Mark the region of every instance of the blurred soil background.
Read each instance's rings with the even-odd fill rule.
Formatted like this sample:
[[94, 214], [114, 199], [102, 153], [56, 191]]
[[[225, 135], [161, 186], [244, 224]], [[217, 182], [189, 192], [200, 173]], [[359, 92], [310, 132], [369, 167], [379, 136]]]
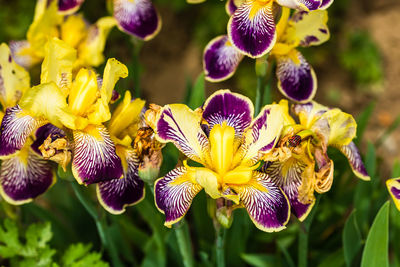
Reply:
[[[400, 0], [335, 0], [329, 11], [329, 25], [332, 39], [320, 46], [307, 48], [301, 51], [316, 70], [319, 86], [316, 96], [316, 100], [326, 105], [337, 106], [356, 117], [371, 104], [375, 106], [360, 150], [364, 150], [366, 142], [377, 143], [388, 127], [400, 124], [400, 21]], [[153, 0], [161, 15], [163, 23], [160, 33], [152, 40], [142, 44], [139, 54], [139, 66], [133, 66], [136, 62], [133, 56], [134, 47], [126, 35], [114, 28], [107, 42], [105, 57], [115, 57], [128, 65], [131, 73], [128, 79], [119, 85], [134, 91], [139, 85], [143, 97], [147, 100], [161, 105], [169, 103], [181, 102], [185, 95], [186, 89], [202, 71], [202, 57], [203, 49], [212, 38], [226, 33], [226, 25], [229, 18], [225, 11], [225, 1], [210, 0], [198, 5], [189, 5], [183, 0]], [[32, 20], [35, 1], [14, 1], [0, 0], [0, 20], [3, 24], [0, 34], [0, 42], [23, 39]], [[208, 94], [218, 89], [225, 88], [240, 92], [254, 98], [256, 85], [253, 59], [245, 58], [232, 78], [222, 83], [206, 83]], [[382, 177], [388, 177], [394, 161], [400, 159], [400, 130], [397, 126], [383, 141], [378, 151], [384, 162]], [[87, 19], [92, 23], [102, 16], [108, 15], [104, 1], [86, 0], [81, 9]], [[275, 77], [271, 77], [273, 99], [278, 100], [282, 97], [276, 87]], [[139, 68], [140, 81], [134, 81], [132, 72]], [[39, 73], [39, 67], [32, 73]], [[32, 83], [38, 82], [33, 78]]]

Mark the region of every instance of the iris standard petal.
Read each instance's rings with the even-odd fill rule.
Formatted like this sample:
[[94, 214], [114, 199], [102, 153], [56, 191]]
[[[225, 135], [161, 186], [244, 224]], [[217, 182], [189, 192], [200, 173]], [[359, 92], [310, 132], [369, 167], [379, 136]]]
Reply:
[[271, 104], [273, 105], [268, 105], [263, 108], [258, 116], [254, 120], [251, 125], [246, 131], [244, 135], [244, 142], [241, 147], [243, 158], [243, 162], [248, 162], [249, 164], [253, 164], [257, 162], [263, 155], [271, 151], [275, 146], [279, 138], [280, 133], [282, 129], [284, 121], [282, 113], [282, 109], [280, 105], [276, 104]]
[[250, 99], [242, 95], [230, 92], [229, 90], [218, 90], [207, 99], [203, 107], [203, 111], [202, 115], [204, 120], [208, 123], [209, 131], [217, 124], [222, 125], [225, 121], [227, 126], [230, 126], [234, 128], [236, 137], [239, 138], [243, 135], [244, 130], [248, 128], [251, 124], [254, 112], [254, 108], [252, 103]]
[[71, 14], [77, 11], [80, 7], [84, 0], [58, 0], [58, 10], [64, 14]]
[[45, 120], [38, 119], [33, 117], [24, 111], [17, 105], [17, 106], [7, 109], [2, 121], [1, 125], [0, 140], [0, 157], [9, 157], [23, 148], [28, 138], [32, 132], [45, 123]]
[[329, 108], [325, 106], [321, 105], [314, 101], [304, 104], [297, 104], [293, 105], [293, 111], [300, 121], [300, 124], [310, 129], [317, 120], [325, 113], [329, 110]]
[[321, 120], [325, 119], [328, 121], [330, 130], [329, 132], [328, 145], [339, 146], [348, 145], [356, 136], [357, 123], [351, 114], [346, 113], [337, 108], [335, 108], [327, 111], [321, 116]]
[[325, 42], [330, 38], [330, 34], [329, 29], [327, 25], [328, 17], [327, 11], [323, 10], [316, 10], [311, 12], [301, 11], [297, 11], [293, 14], [288, 22], [285, 33], [282, 37], [282, 41], [286, 43], [295, 43], [305, 47], [313, 45], [319, 45]]
[[203, 55], [203, 67], [205, 75], [206, 80], [213, 82], [217, 82], [225, 80], [231, 77], [235, 73], [236, 69], [243, 57], [243, 56], [230, 42], [227, 35], [223, 35], [215, 38], [211, 40], [205, 48]]
[[113, 214], [120, 214], [124, 212], [126, 207], [136, 204], [144, 198], [145, 192], [144, 182], [139, 178], [138, 174], [139, 160], [133, 149], [126, 149], [121, 147], [119, 151], [121, 151], [121, 160], [126, 162], [126, 168], [124, 171], [123, 178], [119, 179], [113, 179], [109, 181], [101, 182], [97, 184], [97, 197], [102, 206], [109, 212]]
[[357, 147], [354, 142], [350, 142], [350, 144], [338, 147], [338, 148], [347, 158], [352, 169], [354, 174], [359, 178], [363, 180], [368, 181], [370, 180], [370, 176], [368, 174], [364, 165], [360, 154]]
[[324, 10], [330, 7], [330, 6], [333, 2], [335, 0], [322, 0], [322, 3], [320, 7], [319, 8], [320, 10]]
[[233, 185], [230, 187], [236, 192], [237, 192], [251, 219], [256, 226], [258, 228], [263, 231], [270, 232], [275, 232], [284, 229], [289, 219], [290, 213], [290, 207], [288, 199], [282, 191], [271, 179], [268, 175], [260, 172], [254, 172], [253, 178], [246, 184], [237, 186]]
[[319, 8], [321, 4], [321, 0], [278, 0], [276, 1], [279, 5], [295, 9], [307, 11], [315, 10]]
[[200, 127], [201, 115], [193, 111], [185, 105], [181, 104], [173, 104], [164, 106], [158, 115], [155, 123], [157, 136], [160, 142], [172, 142], [180, 151], [193, 160], [204, 164], [208, 158], [209, 145], [208, 138]]
[[276, 40], [276, 35], [274, 18], [272, 12], [272, 7], [273, 1], [263, 3], [254, 0], [250, 0], [242, 4], [231, 17], [228, 24], [228, 33], [231, 43], [244, 54], [253, 58], [263, 56], [271, 50]]
[[12, 107], [16, 105], [18, 101], [26, 90], [30, 88], [30, 77], [28, 72], [21, 66], [16, 63], [13, 59], [12, 54], [9, 47], [3, 42], [0, 46], [0, 102], [3, 108]]
[[291, 211], [301, 222], [305, 219], [311, 210], [315, 202], [315, 200], [308, 204], [303, 203], [299, 201], [299, 188], [302, 183], [302, 174], [306, 166], [303, 162], [292, 157], [284, 162], [280, 162], [276, 161], [269, 164], [265, 171], [274, 183], [281, 188], [288, 198], [291, 207]]
[[161, 28], [161, 19], [157, 11], [154, 6], [150, 0], [137, 0], [133, 1], [129, 0], [114, 0], [114, 16], [118, 22], [118, 27], [123, 31], [127, 33], [135, 36], [146, 41], [151, 39], [158, 33]]
[[0, 181], [0, 192], [2, 197], [8, 202], [15, 205], [23, 204], [32, 201], [32, 199], [44, 193], [55, 183], [56, 179], [52, 164], [42, 158], [27, 146], [23, 151], [12, 157], [1, 162]]
[[308, 102], [313, 99], [315, 95], [317, 87], [317, 81], [316, 76], [312, 68], [304, 58], [301, 53], [296, 50], [292, 50], [289, 55], [281, 56], [277, 56], [277, 65], [276, 74], [278, 81], [278, 87], [281, 93], [286, 97], [293, 101], [303, 103]]
[[193, 199], [202, 188], [200, 185], [192, 182], [190, 178], [186, 174], [186, 167], [179, 167], [174, 169], [161, 178], [156, 181], [154, 186], [155, 198], [155, 202], [158, 209], [166, 215], [165, 224], [168, 227], [182, 219], [188, 210], [191, 204]]
[[396, 178], [395, 178], [387, 180], [386, 183], [388, 190], [398, 210], [400, 211], [400, 177]]
[[77, 130], [73, 131], [73, 135], [75, 146], [73, 154], [72, 171], [76, 180], [81, 184], [89, 185], [89, 184], [121, 178], [123, 174], [121, 159], [117, 156], [114, 143], [113, 143], [107, 130], [103, 125], [90, 125], [81, 131]]

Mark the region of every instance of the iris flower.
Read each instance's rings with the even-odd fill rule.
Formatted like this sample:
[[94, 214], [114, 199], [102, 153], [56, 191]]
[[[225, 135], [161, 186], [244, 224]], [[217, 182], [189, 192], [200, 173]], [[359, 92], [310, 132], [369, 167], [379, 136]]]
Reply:
[[248, 98], [238, 94], [232, 93], [228, 90], [219, 90], [207, 99], [203, 107], [194, 111], [182, 104], [173, 104], [165, 106], [157, 112], [154, 128], [157, 137], [160, 142], [171, 142], [191, 160], [200, 163], [203, 167], [192, 167], [186, 160], [183, 167], [177, 167], [155, 182], [155, 201], [158, 208], [166, 217], [165, 225], [170, 226], [180, 220], [187, 212], [194, 197], [203, 189], [213, 199], [223, 199], [234, 202], [237, 206], [246, 208], [253, 222], [259, 229], [270, 232], [283, 229], [289, 218], [290, 210], [287, 198], [280, 188], [273, 182], [269, 176], [256, 170], [260, 165], [259, 160], [275, 146], [282, 128], [283, 122], [280, 105], [271, 105], [265, 106], [257, 117], [253, 119], [253, 105]]
[[334, 165], [327, 155], [327, 147], [329, 146], [338, 148], [347, 158], [349, 162], [354, 174], [361, 179], [366, 180], [370, 180], [356, 146], [352, 141], [355, 137], [356, 133], [356, 123], [353, 117], [337, 108], [330, 109], [315, 102], [294, 105], [294, 112], [299, 120], [298, 125], [289, 114], [288, 109], [288, 104], [286, 100], [282, 100], [280, 104], [284, 110], [285, 126], [282, 132], [280, 140], [274, 150], [269, 156], [271, 157], [268, 163], [263, 167], [263, 171], [268, 174], [275, 183], [281, 187], [289, 199], [292, 213], [297, 216], [300, 220], [304, 220], [310, 211], [315, 201], [314, 190], [318, 193], [323, 193], [328, 191], [332, 185]]
[[[53, 165], [48, 161], [43, 159], [37, 145], [42, 136], [40, 131], [35, 135], [28, 135], [25, 143], [17, 153], [13, 153], [5, 157], [1, 157], [0, 184], [0, 193], [3, 199], [12, 204], [17, 205], [29, 202], [46, 191], [56, 180]], [[14, 106], [19, 102], [21, 97], [30, 89], [30, 77], [28, 72], [14, 61], [11, 55], [11, 52], [7, 45], [3, 43], [0, 47], [0, 101], [3, 109], [6, 109], [5, 114], [6, 122], [9, 113], [12, 112]], [[18, 141], [19, 135], [14, 136], [9, 136], [12, 142]], [[3, 143], [0, 144], [2, 150], [7, 150]], [[2, 119], [5, 113], [0, 112]], [[1, 132], [4, 132], [3, 127]], [[18, 130], [14, 128], [13, 131]]]
[[127, 67], [115, 59], [108, 59], [101, 84], [99, 84], [95, 71], [83, 68], [78, 71], [74, 80], [72, 80], [72, 70], [76, 57], [76, 51], [60, 40], [53, 39], [46, 45], [46, 55], [42, 65], [41, 84], [33, 87], [25, 92], [18, 105], [7, 110], [2, 122], [0, 140], [0, 156], [6, 156], [15, 153], [22, 149], [31, 133], [40, 126], [49, 123], [70, 133], [73, 141], [72, 154], [72, 171], [77, 181], [86, 185], [103, 181], [119, 178], [124, 174], [120, 158], [116, 155], [115, 146], [107, 129], [103, 124], [111, 118], [110, 110], [108, 105], [112, 97], [113, 89], [119, 78], [127, 76]]
[[389, 192], [398, 210], [400, 211], [400, 177], [396, 178], [393, 178], [386, 181], [386, 184]]
[[100, 18], [96, 23], [89, 25], [81, 14], [74, 14], [85, 0], [62, 0], [56, 1], [38, 0], [35, 11], [34, 19], [28, 30], [26, 41], [11, 42], [10, 46], [14, 57], [17, 63], [24, 67], [28, 68], [40, 62], [45, 55], [44, 47], [49, 39], [56, 37], [64, 41], [77, 50], [77, 60], [74, 67], [76, 69], [83, 67], [96, 67], [104, 62], [104, 58], [103, 53], [108, 35], [114, 26], [116, 26], [123, 31], [144, 40], [149, 40], [157, 34], [161, 26], [161, 21], [159, 16], [151, 2], [146, 0], [135, 1], [123, 0], [114, 0], [114, 17], [108, 16]]
[[[306, 61], [296, 47], [303, 46], [319, 45], [329, 39], [329, 31], [326, 24], [328, 18], [327, 11], [319, 10], [309, 12], [303, 11], [297, 11], [289, 18], [289, 9], [283, 7], [281, 17], [277, 26], [277, 41], [270, 52], [271, 56], [276, 59], [277, 65], [276, 73], [278, 81], [278, 87], [283, 95], [294, 101], [304, 103], [309, 101], [314, 97], [317, 87], [317, 83], [316, 76], [313, 69]], [[203, 64], [207, 80], [216, 82], [224, 80], [232, 76], [244, 55], [233, 46], [226, 35], [222, 35], [212, 40], [205, 49]]]

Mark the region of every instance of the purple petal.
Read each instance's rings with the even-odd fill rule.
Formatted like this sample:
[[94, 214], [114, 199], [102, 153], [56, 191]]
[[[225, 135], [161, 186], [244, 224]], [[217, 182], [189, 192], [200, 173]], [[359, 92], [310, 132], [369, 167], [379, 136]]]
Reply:
[[272, 2], [265, 4], [261, 4], [257, 1], [247, 1], [238, 8], [230, 19], [228, 25], [228, 33], [231, 43], [244, 54], [250, 57], [261, 57], [270, 51], [275, 43], [276, 39], [276, 34], [274, 18], [272, 12]]
[[161, 20], [155, 8], [150, 0], [137, 0], [133, 1], [129, 0], [114, 0], [114, 16], [118, 22], [119, 28], [126, 33], [131, 34], [141, 39], [145, 40], [149, 40], [157, 34], [161, 27]]
[[33, 142], [31, 146], [34, 151], [40, 155], [41, 155], [39, 148], [47, 138], [51, 135], [52, 140], [59, 139], [57, 138], [65, 137], [66, 135], [64, 131], [49, 123], [42, 126], [37, 129], [35, 134], [36, 138], [34, 142]]
[[[242, 2], [244, 1], [231, 0], [227, 0], [226, 3], [225, 7], [226, 11], [229, 16], [232, 16], [237, 9], [239, 5], [238, 5], [238, 2]], [[239, 3], [239, 4], [243, 4], [241, 3]]]
[[12, 57], [17, 64], [27, 69], [29, 69], [34, 65], [41, 61], [40, 60], [40, 59], [35, 57], [29, 53], [25, 52], [31, 49], [32, 49], [28, 41], [24, 40], [22, 41], [12, 41], [9, 43], [9, 47], [12, 55]]
[[4, 160], [1, 162], [0, 183], [1, 184], [0, 191], [3, 198], [8, 202], [12, 204], [17, 205], [29, 202], [34, 198], [44, 193], [54, 183], [56, 178], [51, 163], [45, 160], [27, 147], [15, 156]]
[[23, 147], [27, 139], [35, 129], [37, 129], [40, 125], [44, 124], [44, 121], [35, 118], [26, 113], [17, 105], [17, 106], [11, 108], [7, 108], [1, 124], [0, 143], [0, 157], [10, 156], [15, 153]]
[[156, 133], [161, 142], [173, 142], [178, 149], [188, 157], [195, 161], [204, 163], [206, 160], [209, 144], [207, 137], [200, 126], [201, 116], [197, 113], [193, 111], [185, 105], [181, 104], [172, 104], [164, 106], [157, 117], [156, 126]]
[[346, 156], [353, 171], [356, 176], [363, 180], [369, 181], [371, 179], [370, 178], [362, 161], [362, 159], [357, 147], [354, 142], [352, 142], [348, 145], [347, 145], [339, 147], [339, 150]]
[[229, 78], [233, 75], [243, 56], [229, 41], [227, 35], [222, 35], [211, 40], [206, 47], [204, 51], [203, 58], [203, 66], [207, 81], [216, 82], [225, 80]]
[[277, 0], [277, 3], [282, 6], [288, 7], [294, 9], [306, 11], [310, 11], [315, 10], [319, 8], [321, 4], [321, 0]]
[[306, 166], [307, 165], [299, 160], [292, 158], [284, 162], [273, 162], [266, 168], [265, 173], [268, 174], [272, 181], [277, 184], [281, 188], [288, 198], [291, 208], [292, 213], [301, 221], [305, 219], [311, 210], [315, 202], [305, 204], [299, 201], [298, 196], [299, 194], [298, 189], [302, 183], [302, 178], [301, 176]]
[[121, 178], [123, 171], [120, 158], [116, 155], [115, 147], [106, 128], [101, 125], [90, 125], [82, 131], [77, 130], [73, 132], [73, 135], [75, 146], [72, 165], [72, 169], [74, 176], [79, 183], [87, 185], [98, 182]]
[[237, 186], [230, 186], [239, 194], [241, 203], [243, 203], [253, 222], [259, 229], [268, 232], [275, 232], [284, 229], [289, 219], [290, 212], [290, 208], [288, 200], [284, 193], [282, 191], [266, 174], [258, 172], [254, 172], [252, 180], [250, 180], [248, 184]]
[[400, 178], [394, 178], [386, 181], [386, 184], [389, 192], [398, 210], [400, 211]]
[[207, 121], [210, 130], [217, 124], [223, 124], [223, 122], [226, 122], [228, 126], [234, 127], [236, 137], [241, 137], [245, 129], [249, 127], [254, 113], [254, 109], [251, 100], [246, 97], [239, 94], [233, 93], [228, 90], [219, 90], [209, 97], [206, 101], [203, 108], [204, 110], [202, 115], [204, 120]]
[[322, 3], [320, 7], [319, 8], [319, 9], [324, 10], [330, 7], [330, 6], [333, 2], [333, 0], [322, 0]]
[[60, 12], [71, 14], [78, 10], [83, 2], [85, 1], [83, 0], [58, 0], [58, 8]]
[[133, 149], [129, 149], [121, 148], [123, 154], [125, 154], [121, 160], [125, 160], [127, 168], [124, 172], [123, 178], [98, 183], [97, 188], [97, 197], [104, 208], [109, 212], [115, 214], [120, 214], [125, 211], [125, 207], [133, 205], [137, 203], [143, 199], [145, 193], [144, 182], [139, 178], [138, 173], [139, 160], [136, 155]]
[[154, 187], [156, 207], [166, 216], [165, 225], [168, 227], [182, 219], [188, 210], [191, 204], [193, 199], [202, 188], [200, 185], [192, 183], [185, 175], [187, 169], [183, 167], [179, 167], [174, 169], [161, 178], [156, 181]]
[[317, 82], [315, 74], [313, 69], [306, 61], [299, 51], [294, 50], [292, 54], [287, 56], [281, 56], [277, 57], [277, 66], [276, 73], [278, 81], [278, 87], [281, 93], [291, 100], [302, 103], [308, 102], [312, 100], [315, 95], [317, 87]]

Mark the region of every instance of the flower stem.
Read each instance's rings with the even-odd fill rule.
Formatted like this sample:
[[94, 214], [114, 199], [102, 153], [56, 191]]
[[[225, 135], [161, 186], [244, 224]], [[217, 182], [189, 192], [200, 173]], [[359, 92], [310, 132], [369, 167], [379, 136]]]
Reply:
[[107, 230], [107, 224], [105, 216], [99, 216], [98, 212], [91, 201], [86, 197], [81, 188], [76, 182], [72, 182], [72, 187], [76, 196], [86, 210], [95, 221], [95, 222], [100, 239], [104, 248], [106, 248], [110, 256], [112, 262], [112, 266], [120, 267], [124, 266], [119, 258], [117, 250], [115, 245]]
[[186, 221], [182, 221], [174, 230], [177, 240], [180, 252], [183, 259], [183, 265], [186, 267], [193, 267], [194, 265], [192, 247], [189, 230], [188, 225], [184, 222]]
[[256, 116], [260, 111], [261, 103], [261, 92], [262, 90], [264, 77], [262, 76], [257, 76], [257, 85], [256, 89], [255, 106], [255, 112]]
[[225, 228], [220, 225], [218, 225], [215, 227], [216, 231], [216, 266], [219, 267], [225, 267], [225, 248], [226, 230], [227, 232], [226, 228]]

